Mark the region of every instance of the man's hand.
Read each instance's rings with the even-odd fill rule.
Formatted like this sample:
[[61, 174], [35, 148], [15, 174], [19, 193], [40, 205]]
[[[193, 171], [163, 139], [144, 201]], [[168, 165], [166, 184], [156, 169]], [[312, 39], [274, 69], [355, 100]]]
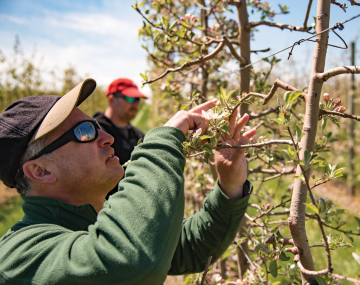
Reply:
[[214, 99], [195, 107], [189, 111], [180, 111], [175, 114], [164, 126], [169, 126], [174, 127], [179, 129], [183, 132], [186, 137], [189, 130], [193, 130], [202, 129], [201, 136], [208, 130], [209, 121], [202, 116], [201, 114], [203, 110], [206, 111], [214, 107], [217, 101], [218, 100]]
[[[238, 149], [226, 148], [215, 152], [215, 163], [219, 178], [219, 184], [225, 195], [232, 199], [240, 199], [243, 195], [243, 184], [245, 183], [247, 176], [247, 163], [244, 155], [245, 149]], [[229, 129], [231, 136], [223, 132], [223, 137], [226, 141], [226, 143], [234, 146], [247, 144], [252, 136], [256, 133], [255, 128], [244, 133], [241, 137], [240, 132], [247, 122], [249, 118], [249, 114], [246, 114], [240, 119], [238, 123], [235, 122], [237, 115], [237, 111], [235, 111], [233, 115], [229, 120], [230, 125]]]

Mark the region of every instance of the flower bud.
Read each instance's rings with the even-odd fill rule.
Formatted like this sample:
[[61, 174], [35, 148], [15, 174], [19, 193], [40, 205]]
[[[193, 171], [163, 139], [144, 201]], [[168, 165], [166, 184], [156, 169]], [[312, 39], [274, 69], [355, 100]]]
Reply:
[[341, 99], [337, 98], [334, 100], [334, 102], [336, 105], [340, 105], [341, 103]]
[[343, 113], [346, 111], [346, 108], [343, 106], [338, 107], [340, 108], [340, 112]]
[[267, 209], [269, 209], [271, 205], [270, 203], [267, 203], [266, 206]]
[[192, 15], [191, 18], [192, 20], [196, 20], [196, 16], [194, 15]]
[[324, 101], [329, 101], [330, 99], [330, 95], [328, 93], [324, 93], [323, 97]]
[[185, 17], [181, 17], [180, 20], [181, 21], [185, 21]]
[[337, 107], [337, 109], [336, 107], [334, 111], [336, 112], [340, 112], [340, 107]]
[[190, 20], [191, 18], [191, 14], [185, 14], [185, 18], [186, 20]]

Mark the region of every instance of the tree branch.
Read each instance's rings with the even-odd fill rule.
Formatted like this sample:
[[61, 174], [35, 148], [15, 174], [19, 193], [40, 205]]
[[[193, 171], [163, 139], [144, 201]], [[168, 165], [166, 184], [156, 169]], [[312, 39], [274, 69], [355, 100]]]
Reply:
[[319, 111], [319, 117], [325, 115], [334, 115], [339, 116], [345, 118], [354, 119], [352, 120], [360, 121], [360, 116], [357, 116], [344, 113], [333, 111], [329, 111], [321, 109]]
[[246, 65], [247, 63], [248, 62], [244, 58], [239, 55], [238, 54], [230, 42], [227, 38], [227, 36], [226, 38], [224, 35], [223, 40], [227, 46], [228, 46], [230, 50], [232, 55], [239, 61], [241, 65]]
[[251, 22], [247, 27], [248, 30], [257, 26], [263, 25], [280, 28], [281, 29], [287, 29], [293, 31], [309, 32], [308, 31], [313, 28], [311, 27], [303, 27], [293, 26], [285, 24], [268, 22], [269, 21], [261, 21], [257, 22]]
[[315, 76], [315, 78], [319, 80], [323, 80], [325, 83], [329, 78], [342, 74], [359, 74], [360, 72], [360, 66], [341, 66], [343, 67], [338, 67], [334, 68], [322, 73], [317, 73]]
[[278, 106], [274, 108], [271, 108], [260, 113], [254, 115], [250, 114], [249, 115], [249, 120], [251, 120], [259, 118], [267, 115], [274, 112], [277, 113], [279, 112], [280, 106]]
[[263, 213], [258, 214], [252, 221], [254, 222], [259, 218], [270, 213], [273, 210], [282, 206], [283, 206], [283, 204], [288, 202], [292, 200], [290, 199], [286, 201], [285, 201], [282, 203], [278, 205], [272, 207], [268, 210]]
[[351, 5], [354, 6], [352, 5], [359, 6], [360, 6], [360, 3], [359, 3], [354, 0], [347, 0], [350, 1]]
[[250, 144], [237, 146], [227, 145], [220, 145], [216, 147], [215, 146], [215, 150], [223, 149], [228, 148], [232, 148], [236, 149], [247, 148], [253, 147], [254, 148], [260, 148], [266, 145], [279, 144], [284, 144], [293, 145], [293, 142], [290, 140], [271, 140], [266, 142], [260, 143]]
[[257, 54], [259, 52], [266, 52], [270, 51], [270, 48], [266, 48], [268, 49], [258, 50], [252, 50], [249, 52]]
[[305, 18], [303, 25], [303, 27], [307, 27], [307, 23], [309, 15], [311, 9], [312, 1], [314, 0], [309, 0], [309, 2], [306, 13]]

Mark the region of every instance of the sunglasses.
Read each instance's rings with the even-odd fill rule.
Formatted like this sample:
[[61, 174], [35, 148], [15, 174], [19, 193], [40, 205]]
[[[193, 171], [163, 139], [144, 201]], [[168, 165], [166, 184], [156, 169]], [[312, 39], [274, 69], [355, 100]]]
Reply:
[[73, 127], [68, 131], [53, 142], [47, 146], [39, 153], [29, 160], [35, 159], [45, 154], [51, 153], [53, 151], [68, 143], [69, 142], [74, 141], [80, 143], [86, 143], [94, 141], [98, 136], [98, 129], [102, 129], [95, 119], [93, 120], [86, 120], [79, 123]]
[[137, 104], [140, 100], [140, 98], [138, 97], [130, 97], [126, 96], [121, 93], [113, 93], [112, 95], [117, 98], [122, 98], [126, 101], [132, 104], [136, 102]]

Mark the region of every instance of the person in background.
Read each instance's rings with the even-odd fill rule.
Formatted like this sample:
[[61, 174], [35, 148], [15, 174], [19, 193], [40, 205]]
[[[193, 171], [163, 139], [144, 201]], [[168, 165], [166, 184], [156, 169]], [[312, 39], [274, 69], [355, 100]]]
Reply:
[[[141, 98], [148, 98], [140, 92], [135, 84], [132, 80], [125, 78], [118, 78], [109, 85], [105, 93], [108, 101], [108, 106], [105, 113], [97, 112], [93, 116], [98, 122], [103, 130], [112, 135], [115, 140], [112, 146], [115, 151], [115, 155], [119, 157], [120, 164], [123, 164], [130, 160], [131, 154], [140, 139], [144, 138], [144, 133], [129, 123], [136, 116]], [[108, 194], [107, 198], [118, 191], [118, 184]]]

